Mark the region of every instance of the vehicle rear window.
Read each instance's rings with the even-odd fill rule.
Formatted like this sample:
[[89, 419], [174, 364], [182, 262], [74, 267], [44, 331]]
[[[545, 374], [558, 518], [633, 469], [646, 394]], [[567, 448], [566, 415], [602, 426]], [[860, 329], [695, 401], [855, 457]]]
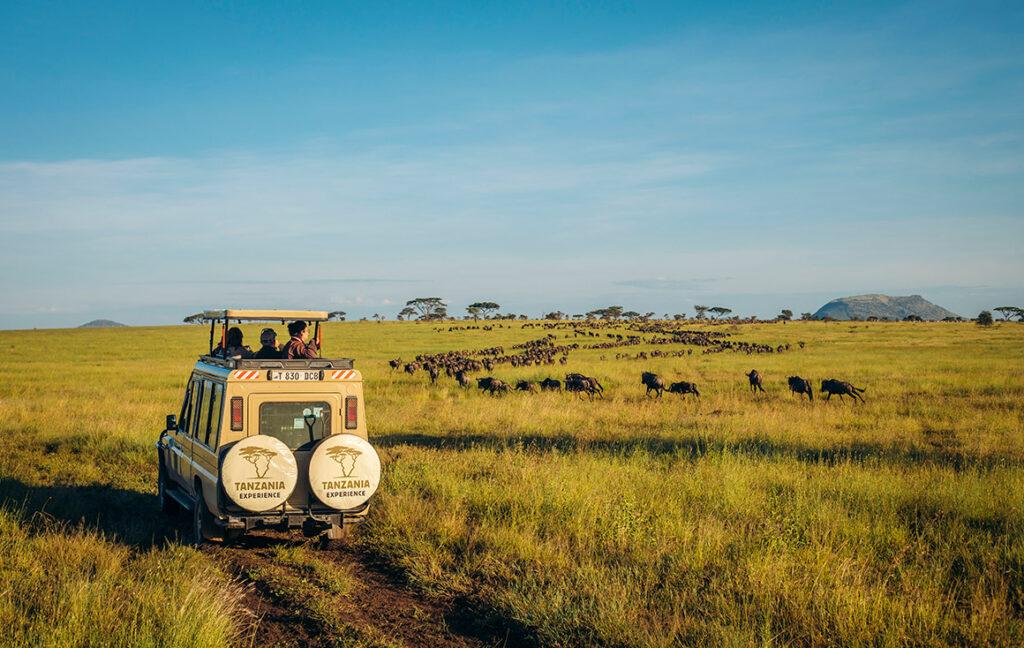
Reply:
[[261, 434], [274, 437], [286, 444], [291, 450], [306, 449], [319, 440], [330, 434], [331, 410], [327, 402], [270, 402], [261, 404], [259, 428]]

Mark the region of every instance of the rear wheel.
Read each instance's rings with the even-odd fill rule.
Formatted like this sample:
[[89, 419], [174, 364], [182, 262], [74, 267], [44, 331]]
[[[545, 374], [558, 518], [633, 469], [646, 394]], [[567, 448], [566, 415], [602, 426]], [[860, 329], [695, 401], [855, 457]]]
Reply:
[[199, 490], [193, 506], [192, 542], [193, 546], [199, 547], [208, 543], [216, 537], [212, 517], [208, 510], [201, 490]]

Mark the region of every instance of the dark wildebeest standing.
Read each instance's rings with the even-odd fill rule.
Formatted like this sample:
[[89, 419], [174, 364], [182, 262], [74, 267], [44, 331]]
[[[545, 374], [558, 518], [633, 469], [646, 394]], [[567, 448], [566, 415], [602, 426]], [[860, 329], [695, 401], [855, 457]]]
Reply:
[[668, 388], [668, 392], [679, 394], [681, 398], [686, 394], [691, 393], [699, 398], [700, 394], [695, 383], [684, 381], [672, 383]]
[[435, 384], [436, 381], [440, 374], [440, 369], [434, 365], [429, 365], [427, 368], [431, 384]]
[[396, 359], [389, 360], [389, 364], [392, 370], [397, 370], [401, 367], [402, 361], [400, 357]]
[[802, 394], [806, 394], [809, 400], [813, 402], [813, 391], [810, 381], [797, 376], [791, 376], [787, 378], [790, 391], [798, 394], [802, 398]]
[[412, 363], [408, 363], [404, 365], [404, 370], [407, 374], [412, 375], [416, 372], [419, 366], [416, 362]]
[[821, 393], [826, 393], [826, 402], [830, 399], [831, 395], [836, 394], [842, 399], [847, 395], [852, 396], [855, 404], [859, 398], [862, 403], [866, 402], [861, 395], [865, 390], [860, 388], [855, 387], [850, 383], [838, 380], [834, 379], [823, 380], [821, 384]]
[[603, 399], [603, 387], [596, 378], [592, 378], [578, 373], [570, 373], [565, 376], [565, 387], [566, 391], [574, 392], [578, 394], [587, 393], [592, 401], [595, 395]]
[[502, 381], [492, 377], [477, 378], [478, 386], [482, 391], [487, 391], [492, 396], [510, 391], [510, 386]]
[[466, 388], [471, 387], [471, 381], [465, 371], [460, 370], [455, 373], [455, 378], [457, 382], [461, 387]]
[[542, 391], [561, 391], [561, 383], [559, 380], [548, 377], [541, 381], [540, 382], [540, 386]]
[[761, 376], [757, 370], [751, 370], [747, 375], [750, 387], [750, 388], [753, 393], [759, 391], [763, 393], [765, 392], [762, 382]]
[[518, 391], [522, 391], [530, 393], [536, 393], [537, 389], [536, 385], [526, 380], [521, 380], [517, 382], [515, 389]]
[[650, 396], [651, 391], [655, 392], [657, 397], [661, 397], [666, 387], [664, 380], [656, 374], [652, 372], [642, 372], [641, 383], [646, 386], [646, 392], [645, 396]]

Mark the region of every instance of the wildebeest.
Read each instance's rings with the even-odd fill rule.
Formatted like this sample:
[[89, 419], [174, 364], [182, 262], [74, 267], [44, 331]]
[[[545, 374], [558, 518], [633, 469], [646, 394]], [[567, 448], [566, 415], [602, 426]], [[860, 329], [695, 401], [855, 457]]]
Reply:
[[809, 400], [813, 402], [813, 391], [810, 381], [797, 376], [790, 376], [788, 379], [789, 390], [799, 395], [806, 394]]
[[455, 378], [458, 384], [462, 387], [467, 388], [471, 386], [471, 381], [465, 371], [460, 370], [455, 373]]
[[440, 370], [437, 366], [433, 365], [428, 365], [426, 368], [428, 372], [431, 384], [435, 384], [436, 381], [440, 374]]
[[537, 389], [536, 385], [526, 380], [519, 380], [516, 385], [515, 389], [518, 391], [522, 391], [532, 393], [536, 393]]
[[542, 391], [561, 391], [561, 383], [559, 380], [548, 377], [543, 380], [539, 383]]
[[582, 374], [576, 373], [570, 373], [565, 376], [565, 387], [566, 391], [574, 392], [578, 394], [587, 393], [592, 401], [595, 395], [603, 399], [603, 387], [596, 378], [588, 377]]
[[486, 391], [492, 396], [496, 394], [509, 392], [511, 388], [508, 384], [498, 379], [491, 377], [477, 378], [479, 390]]
[[396, 359], [389, 360], [389, 364], [392, 370], [396, 370], [400, 368], [402, 363], [401, 357]]
[[664, 380], [656, 374], [652, 372], [642, 372], [641, 383], [646, 386], [646, 396], [650, 396], [651, 391], [654, 391], [659, 399], [666, 387]]
[[411, 363], [404, 364], [404, 370], [407, 374], [412, 375], [419, 369], [419, 364], [415, 362]]
[[865, 401], [861, 395], [865, 389], [855, 387], [850, 383], [834, 379], [823, 380], [821, 384], [821, 393], [826, 393], [826, 402], [830, 399], [831, 395], [835, 394], [839, 395], [842, 400], [845, 395], [851, 396], [856, 404], [858, 399], [863, 403]]
[[761, 391], [763, 394], [765, 391], [762, 384], [762, 379], [759, 373], [756, 369], [752, 369], [747, 375], [750, 387], [752, 392]]
[[669, 393], [678, 393], [681, 397], [686, 394], [691, 393], [700, 398], [700, 393], [695, 383], [685, 381], [673, 382], [668, 388]]

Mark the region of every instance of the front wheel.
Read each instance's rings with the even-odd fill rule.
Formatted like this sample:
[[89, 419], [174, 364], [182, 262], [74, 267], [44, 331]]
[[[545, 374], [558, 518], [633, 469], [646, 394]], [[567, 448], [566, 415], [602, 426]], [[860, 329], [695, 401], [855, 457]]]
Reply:
[[166, 471], [161, 461], [158, 471], [158, 495], [161, 512], [171, 515], [178, 513], [180, 509], [178, 502], [168, 492], [169, 487], [168, 478]]

